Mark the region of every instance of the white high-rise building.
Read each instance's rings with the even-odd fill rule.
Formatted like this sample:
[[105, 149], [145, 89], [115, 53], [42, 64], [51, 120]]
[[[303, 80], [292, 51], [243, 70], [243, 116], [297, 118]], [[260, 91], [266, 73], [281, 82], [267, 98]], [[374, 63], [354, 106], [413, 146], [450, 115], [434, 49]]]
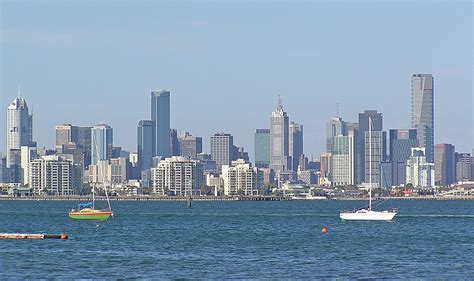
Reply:
[[355, 158], [354, 147], [355, 149], [354, 140], [354, 132], [350, 131], [348, 136], [343, 136], [341, 135], [333, 137], [331, 144], [332, 145], [331, 154], [332, 159], [331, 161], [331, 181], [333, 186], [338, 186], [355, 185]]
[[274, 170], [277, 175], [284, 171], [288, 170], [291, 166], [291, 159], [289, 156], [289, 118], [286, 112], [284, 111], [283, 106], [280, 100], [276, 110], [272, 112], [270, 128], [270, 167]]
[[234, 195], [238, 194], [247, 195], [256, 195], [258, 191], [263, 185], [263, 172], [257, 168], [252, 168], [252, 165], [250, 163], [246, 163], [243, 159], [237, 159], [239, 160], [233, 161], [231, 165], [222, 165], [222, 172], [221, 176], [223, 180], [224, 190], [224, 195]]
[[24, 98], [19, 97], [14, 99], [7, 109], [7, 168], [14, 164], [21, 164], [18, 162], [19, 158], [13, 154], [18, 154], [22, 146], [30, 146], [32, 143], [32, 117], [29, 113], [28, 107]]
[[199, 194], [199, 191], [203, 183], [203, 165], [198, 161], [179, 156], [173, 156], [160, 161], [155, 168], [151, 168], [151, 182], [154, 193], [161, 195], [167, 195], [170, 193], [181, 196], [194, 195]]
[[435, 186], [435, 173], [434, 164], [427, 161], [425, 154], [426, 148], [415, 147], [417, 148], [411, 148], [412, 153], [410, 158], [407, 162], [406, 171], [406, 184], [410, 183], [415, 187], [420, 188], [431, 187]]
[[23, 174], [23, 185], [25, 185], [29, 184], [29, 168], [30, 162], [36, 158], [37, 158], [37, 148], [35, 147], [25, 146], [21, 146], [21, 166]]
[[40, 158], [32, 160], [29, 166], [29, 183], [31, 188], [33, 188], [33, 193], [39, 195], [45, 194], [52, 195], [72, 195], [79, 186], [80, 180], [75, 178], [74, 167], [72, 161], [64, 159], [55, 155], [48, 156], [43, 156]]

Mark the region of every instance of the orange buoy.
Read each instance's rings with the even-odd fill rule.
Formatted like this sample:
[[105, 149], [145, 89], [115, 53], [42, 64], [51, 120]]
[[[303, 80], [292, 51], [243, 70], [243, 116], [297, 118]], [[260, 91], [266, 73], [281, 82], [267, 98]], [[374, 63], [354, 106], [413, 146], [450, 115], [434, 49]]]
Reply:
[[328, 231], [328, 229], [324, 227], [324, 228], [321, 229], [322, 234], [323, 233], [327, 233]]
[[64, 233], [61, 233], [60, 238], [62, 240], [67, 240], [68, 239], [68, 235]]

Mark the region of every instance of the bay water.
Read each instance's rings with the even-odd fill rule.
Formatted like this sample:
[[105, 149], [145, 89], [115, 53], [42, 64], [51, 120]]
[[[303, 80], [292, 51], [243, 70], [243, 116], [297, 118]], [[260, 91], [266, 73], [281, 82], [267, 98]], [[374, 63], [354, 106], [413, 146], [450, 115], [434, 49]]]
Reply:
[[[104, 222], [70, 220], [66, 212], [78, 202], [68, 201], [40, 201], [0, 200], [0, 233], [68, 233], [69, 240], [46, 239], [42, 240], [0, 240], [0, 278], [27, 279], [47, 278], [70, 279], [122, 278], [167, 279], [185, 278], [216, 279], [302, 279], [341, 278], [384, 279], [389, 278], [474, 279], [474, 201], [395, 200], [384, 203], [381, 208], [398, 207], [399, 215], [391, 222], [346, 222], [339, 219], [339, 210], [363, 206], [366, 201], [300, 201], [256, 202], [247, 201], [213, 202], [194, 201], [192, 208], [187, 208], [186, 202], [140, 201], [112, 201], [114, 217]], [[325, 226], [327, 233], [320, 232]]]

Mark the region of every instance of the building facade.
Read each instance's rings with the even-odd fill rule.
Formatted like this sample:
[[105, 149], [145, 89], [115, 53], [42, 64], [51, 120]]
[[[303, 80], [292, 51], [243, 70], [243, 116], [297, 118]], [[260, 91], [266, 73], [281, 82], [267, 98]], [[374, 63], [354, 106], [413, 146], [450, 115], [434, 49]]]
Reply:
[[444, 186], [452, 184], [456, 181], [456, 172], [455, 151], [455, 147], [451, 144], [437, 144], [434, 146], [434, 150], [435, 180], [436, 184], [439, 185]]
[[80, 187], [81, 181], [76, 178], [74, 170], [75, 168], [72, 161], [66, 160], [55, 155], [51, 155], [49, 156], [45, 156], [35, 159], [30, 162], [29, 173], [29, 183], [31, 188], [33, 189], [33, 193], [39, 195], [45, 194], [50, 195], [57, 195], [61, 196], [74, 194]]
[[197, 159], [197, 155], [201, 153], [202, 153], [202, 138], [200, 137], [195, 137], [188, 133], [189, 132], [184, 132], [180, 137], [179, 139], [180, 155], [191, 159]]
[[289, 157], [291, 157], [291, 168], [294, 172], [298, 170], [299, 161], [302, 154], [303, 156], [303, 125], [297, 123], [291, 122], [289, 128]]
[[331, 181], [333, 186], [340, 186], [355, 185], [355, 173], [354, 168], [355, 164], [354, 141], [354, 133], [350, 131], [348, 136], [339, 135], [332, 138], [331, 161]]
[[[366, 181], [366, 166], [365, 166], [367, 162], [365, 158], [366, 148], [365, 149], [366, 141], [366, 132], [368, 132], [370, 126], [372, 131], [372, 132], [383, 131], [383, 115], [375, 110], [364, 110], [364, 113], [359, 113], [358, 118], [359, 119], [358, 126], [359, 129], [358, 134], [359, 138], [358, 142], [357, 151], [356, 169], [357, 173], [356, 181], [358, 184]], [[369, 124], [369, 119], [371, 120], [371, 124]]]
[[32, 146], [33, 144], [32, 136], [33, 128], [33, 122], [32, 115], [29, 114], [29, 110], [25, 99], [18, 97], [13, 100], [11, 104], [7, 108], [7, 132], [6, 136], [7, 140], [7, 167], [14, 165], [20, 165], [18, 156], [21, 146]]
[[153, 149], [153, 122], [150, 120], [142, 120], [138, 122], [137, 135], [137, 141], [138, 163], [139, 171], [148, 170], [152, 167]]
[[111, 159], [112, 155], [113, 143], [113, 131], [111, 127], [105, 124], [98, 124], [91, 129], [91, 164], [93, 165], [97, 164], [101, 160], [107, 160]]
[[425, 147], [427, 160], [428, 162], [433, 163], [434, 159], [434, 86], [434, 80], [432, 74], [413, 74], [411, 81], [412, 86], [411, 109], [411, 120], [412, 128], [417, 129], [417, 136], [420, 147]]
[[365, 134], [365, 142], [364, 147], [365, 151], [364, 160], [365, 174], [365, 178], [364, 182], [367, 184], [371, 183], [373, 187], [380, 187], [381, 171], [381, 163], [386, 160], [386, 133], [381, 131], [374, 131], [370, 132], [366, 131]]
[[165, 90], [159, 90], [151, 92], [151, 119], [153, 122], [153, 141], [154, 145], [153, 147], [154, 151], [153, 156], [170, 157], [170, 150], [169, 152], [170, 145], [170, 136], [170, 92]]
[[332, 150], [332, 141], [333, 137], [340, 136], [345, 136], [346, 134], [346, 123], [339, 117], [333, 117], [328, 120], [326, 124], [326, 151], [329, 152]]
[[255, 167], [260, 168], [268, 168], [270, 164], [270, 129], [256, 129], [255, 136]]
[[198, 161], [179, 156], [174, 156], [158, 162], [157, 167], [151, 169], [151, 184], [154, 193], [161, 195], [177, 195], [181, 196], [198, 195], [203, 184], [203, 171], [202, 164]]
[[472, 177], [471, 170], [471, 164], [472, 166], [471, 158], [471, 154], [469, 153], [457, 153], [455, 154], [456, 168], [456, 181], [459, 182], [466, 181], [470, 181]]
[[233, 136], [229, 134], [223, 133], [217, 133], [210, 137], [210, 148], [212, 160], [216, 161], [217, 168], [221, 171], [222, 165], [230, 165], [233, 157]]
[[425, 154], [426, 152], [425, 148], [412, 148], [412, 154], [410, 158], [407, 162], [406, 169], [406, 184], [412, 184], [416, 188], [420, 188], [435, 187], [435, 168], [433, 163], [427, 162]]
[[257, 195], [261, 187], [263, 187], [263, 172], [257, 168], [252, 168], [252, 164], [248, 163], [241, 159], [235, 160], [237, 161], [232, 161], [232, 165], [222, 165], [222, 172], [221, 176], [223, 180], [224, 191], [224, 195]]
[[285, 171], [289, 169], [291, 165], [291, 160], [289, 156], [289, 118], [287, 114], [284, 110], [281, 100], [278, 105], [276, 110], [272, 113], [270, 127], [270, 168], [274, 170], [277, 175], [281, 172]]

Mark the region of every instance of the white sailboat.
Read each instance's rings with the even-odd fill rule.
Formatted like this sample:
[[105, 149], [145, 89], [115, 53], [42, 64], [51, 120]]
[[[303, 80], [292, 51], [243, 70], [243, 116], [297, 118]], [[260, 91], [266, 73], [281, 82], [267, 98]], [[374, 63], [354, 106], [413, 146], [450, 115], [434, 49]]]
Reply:
[[398, 211], [396, 209], [388, 210], [376, 211], [372, 210], [372, 157], [372, 120], [369, 116], [369, 204], [368, 208], [357, 209], [350, 211], [341, 211], [340, 216], [341, 220], [350, 220], [373, 221], [390, 221], [396, 216]]

